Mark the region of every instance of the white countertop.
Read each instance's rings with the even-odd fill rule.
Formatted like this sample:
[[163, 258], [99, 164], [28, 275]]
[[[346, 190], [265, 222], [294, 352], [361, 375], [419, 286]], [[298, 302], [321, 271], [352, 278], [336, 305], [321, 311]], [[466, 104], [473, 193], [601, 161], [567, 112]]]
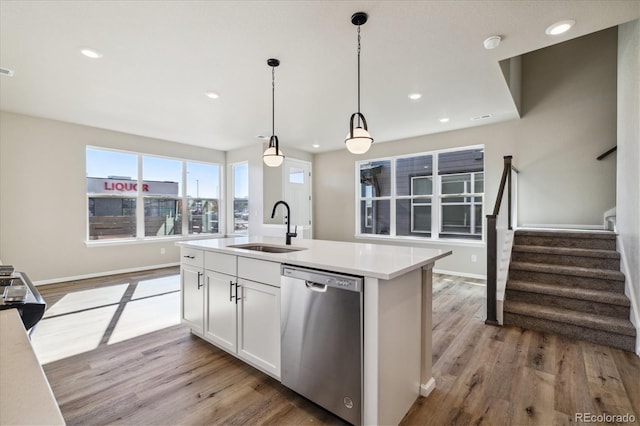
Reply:
[[41, 366], [36, 357], [23, 325], [17, 309], [0, 310], [0, 425], [64, 425], [65, 423], [57, 403]]
[[303, 248], [303, 250], [286, 253], [270, 253], [229, 247], [233, 245], [252, 243], [261, 243], [270, 245], [285, 246], [285, 238], [265, 237], [238, 237], [232, 238], [184, 241], [175, 243], [179, 246], [218, 252], [320, 269], [389, 280], [402, 275], [412, 270], [432, 263], [439, 259], [451, 254], [451, 250], [444, 250], [402, 246], [303, 239], [294, 239], [290, 248]]

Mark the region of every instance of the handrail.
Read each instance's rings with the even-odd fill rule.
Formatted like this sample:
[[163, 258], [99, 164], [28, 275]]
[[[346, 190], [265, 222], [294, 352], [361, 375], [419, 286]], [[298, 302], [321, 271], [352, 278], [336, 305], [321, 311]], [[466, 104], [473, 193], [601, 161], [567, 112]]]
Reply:
[[500, 184], [496, 201], [492, 214], [486, 216], [487, 220], [487, 316], [485, 324], [498, 325], [496, 296], [497, 288], [497, 264], [498, 260], [497, 251], [497, 218], [500, 212], [500, 208], [504, 196], [505, 188], [507, 189], [508, 229], [512, 231], [512, 171], [519, 172], [512, 165], [512, 156], [504, 156], [504, 166]]
[[617, 150], [617, 145], [597, 157], [597, 160], [600, 161], [602, 160]]

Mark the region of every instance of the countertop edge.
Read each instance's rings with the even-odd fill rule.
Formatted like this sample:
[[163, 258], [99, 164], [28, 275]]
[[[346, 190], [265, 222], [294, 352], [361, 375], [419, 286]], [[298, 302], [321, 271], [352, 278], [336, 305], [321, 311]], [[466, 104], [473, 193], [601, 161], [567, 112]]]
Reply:
[[[231, 247], [206, 247], [198, 244], [197, 241], [203, 241], [204, 240], [182, 241], [174, 243], [180, 247], [186, 247], [200, 250], [233, 255], [267, 261], [319, 269], [329, 269], [334, 272], [351, 274], [386, 280], [390, 280], [403, 275], [411, 271], [434, 263], [438, 260], [452, 254], [452, 250], [444, 251], [436, 255], [418, 262], [406, 267], [398, 269], [390, 273], [385, 273], [373, 271], [364, 271], [356, 269], [334, 265], [328, 265], [324, 263], [313, 262], [302, 260], [285, 258], [282, 253], [276, 253], [260, 252]], [[291, 247], [297, 247], [294, 243]]]

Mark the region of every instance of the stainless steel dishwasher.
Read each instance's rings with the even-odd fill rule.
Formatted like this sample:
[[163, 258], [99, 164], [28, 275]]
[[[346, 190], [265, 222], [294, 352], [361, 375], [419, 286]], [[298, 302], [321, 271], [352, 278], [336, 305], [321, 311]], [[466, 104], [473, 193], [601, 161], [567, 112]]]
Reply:
[[281, 270], [281, 381], [286, 386], [347, 421], [353, 424], [361, 424], [362, 419], [363, 355], [363, 278], [359, 277], [283, 264]]

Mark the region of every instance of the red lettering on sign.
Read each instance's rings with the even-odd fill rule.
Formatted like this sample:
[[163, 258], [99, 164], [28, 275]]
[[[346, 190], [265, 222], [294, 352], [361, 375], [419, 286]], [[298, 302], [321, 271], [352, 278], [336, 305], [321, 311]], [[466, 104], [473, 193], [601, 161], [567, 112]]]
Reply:
[[[111, 191], [117, 190], [122, 192], [127, 191], [137, 191], [137, 183], [129, 182], [126, 183], [122, 182], [110, 182], [104, 181], [104, 190]], [[143, 184], [142, 187], [144, 192], [149, 192], [149, 184]]]

